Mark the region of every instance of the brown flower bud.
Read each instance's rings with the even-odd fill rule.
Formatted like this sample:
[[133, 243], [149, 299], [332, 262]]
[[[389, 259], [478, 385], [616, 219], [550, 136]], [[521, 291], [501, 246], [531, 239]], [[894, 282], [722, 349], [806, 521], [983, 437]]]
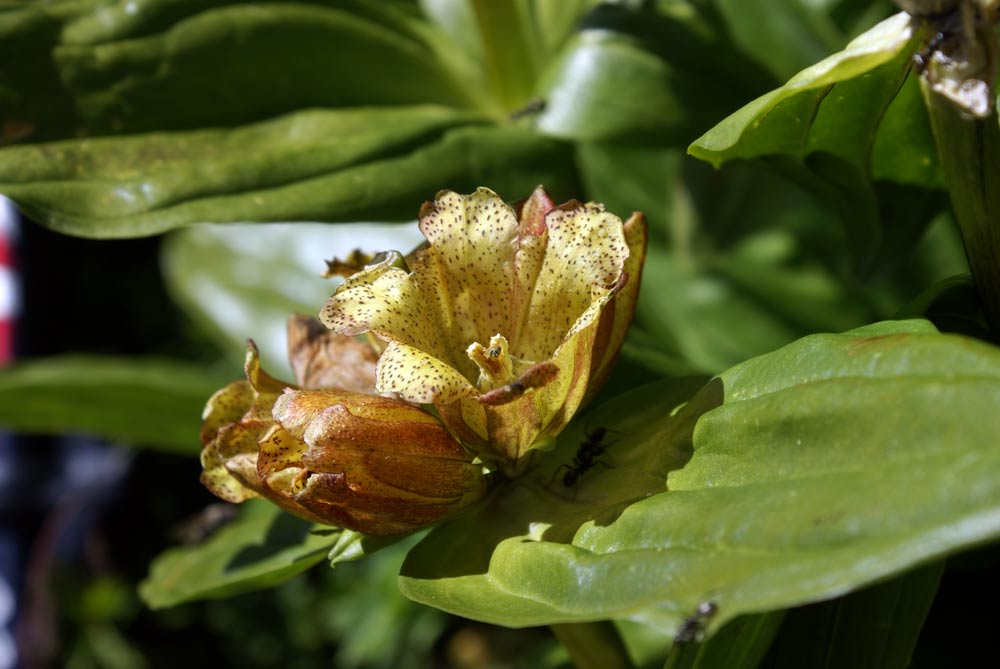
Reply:
[[472, 463], [472, 457], [447, 431], [433, 415], [408, 403], [379, 396], [333, 390], [290, 390], [276, 400], [273, 416], [279, 425], [261, 440], [256, 472], [266, 487], [262, 494], [272, 499], [275, 494], [299, 505], [324, 522], [375, 535], [406, 533], [434, 523], [482, 497], [486, 489], [482, 466]]
[[303, 390], [269, 376], [260, 367], [256, 347], [249, 343], [246, 366], [247, 381], [234, 382], [216, 393], [209, 401], [203, 417], [202, 482], [215, 494], [233, 503], [260, 496], [305, 519], [374, 535], [400, 534], [413, 531], [440, 520], [482, 497], [486, 489], [482, 468], [432, 414], [401, 400], [344, 390]]

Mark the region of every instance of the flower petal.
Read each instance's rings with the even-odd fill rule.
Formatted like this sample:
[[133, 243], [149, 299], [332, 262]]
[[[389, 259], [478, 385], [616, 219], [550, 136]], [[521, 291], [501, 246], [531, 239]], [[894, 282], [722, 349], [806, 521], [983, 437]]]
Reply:
[[629, 248], [629, 255], [623, 271], [624, 284], [614, 297], [608, 308], [601, 312], [601, 321], [596, 338], [594, 355], [591, 361], [591, 377], [584, 403], [594, 396], [610, 373], [631, 323], [638, 297], [646, 252], [648, 231], [645, 217], [636, 211], [624, 224], [624, 235]]
[[386, 254], [381, 262], [366, 266], [363, 270], [347, 278], [335, 292], [320, 313], [320, 321], [336, 333], [353, 336], [370, 331], [385, 340], [398, 340], [410, 342], [424, 350], [443, 356], [447, 354], [448, 349], [441, 345], [439, 336], [435, 329], [439, 324], [436, 311], [427, 305], [419, 287], [410, 278], [412, 274], [394, 265], [392, 259], [396, 256]]
[[289, 319], [287, 327], [289, 359], [299, 386], [310, 388], [337, 388], [358, 392], [371, 392], [375, 384], [375, 368], [378, 352], [368, 343], [349, 336], [334, 333], [317, 320], [308, 316], [297, 315]]
[[507, 334], [518, 331], [524, 305], [540, 266], [545, 246], [544, 229], [521, 225], [513, 209], [491, 190], [481, 187], [466, 197], [450, 191], [441, 191], [433, 203], [426, 203], [420, 213], [420, 228], [430, 243], [430, 247], [414, 255], [414, 274], [440, 276], [441, 288], [447, 293], [451, 330], [447, 338], [462, 351], [475, 342], [484, 342], [497, 333]]
[[543, 263], [533, 291], [523, 332], [514, 351], [515, 355], [532, 360], [548, 359], [596, 299], [610, 290], [621, 274], [629, 251], [619, 219], [600, 205], [589, 203], [582, 205], [558, 207], [547, 214], [548, 244]]
[[423, 404], [449, 403], [464, 397], [475, 395], [477, 391], [465, 376], [449, 364], [411, 345], [392, 341], [380, 357], [377, 366], [376, 389], [381, 392], [397, 392], [408, 401]]

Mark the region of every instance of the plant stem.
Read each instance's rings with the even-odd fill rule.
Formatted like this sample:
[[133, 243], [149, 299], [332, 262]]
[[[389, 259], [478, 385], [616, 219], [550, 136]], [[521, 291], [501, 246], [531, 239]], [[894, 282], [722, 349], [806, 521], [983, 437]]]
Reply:
[[963, 115], [955, 104], [930, 90], [922, 79], [925, 102], [929, 113], [943, 171], [970, 265], [985, 315], [995, 337], [1000, 335], [1000, 126], [995, 108], [986, 118], [973, 118]]
[[567, 650], [577, 669], [632, 669], [633, 665], [625, 647], [614, 625], [609, 621], [601, 621], [588, 623], [556, 624], [550, 626], [555, 635]]
[[471, 4], [476, 18], [482, 43], [486, 69], [494, 98], [505, 112], [514, 111], [528, 100], [534, 91], [539, 65], [539, 40], [536, 34], [530, 5], [522, 0], [497, 2], [493, 0], [474, 0]]

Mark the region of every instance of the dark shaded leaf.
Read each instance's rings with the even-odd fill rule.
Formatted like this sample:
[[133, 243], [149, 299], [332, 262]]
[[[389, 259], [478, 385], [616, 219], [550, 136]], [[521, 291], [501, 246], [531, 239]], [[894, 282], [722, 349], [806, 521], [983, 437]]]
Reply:
[[767, 669], [825, 669], [833, 667], [848, 667], [860, 669], [905, 669], [909, 664], [912, 653], [938, 588], [944, 566], [943, 562], [937, 562], [886, 582], [831, 601], [816, 604], [789, 611], [771, 653]]

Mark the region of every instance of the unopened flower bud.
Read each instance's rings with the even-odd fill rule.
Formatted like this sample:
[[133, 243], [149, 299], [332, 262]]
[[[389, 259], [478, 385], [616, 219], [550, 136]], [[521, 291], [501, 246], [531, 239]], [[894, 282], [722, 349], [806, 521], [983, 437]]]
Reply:
[[249, 380], [233, 383], [214, 394], [206, 408], [202, 433], [203, 483], [215, 494], [233, 503], [254, 497], [264, 497], [292, 513], [314, 522], [334, 525], [372, 535], [387, 535], [411, 532], [438, 521], [481, 498], [486, 490], [484, 470], [432, 414], [402, 400], [338, 389], [302, 389], [269, 376], [260, 368], [257, 349], [250, 343], [245, 370]]

